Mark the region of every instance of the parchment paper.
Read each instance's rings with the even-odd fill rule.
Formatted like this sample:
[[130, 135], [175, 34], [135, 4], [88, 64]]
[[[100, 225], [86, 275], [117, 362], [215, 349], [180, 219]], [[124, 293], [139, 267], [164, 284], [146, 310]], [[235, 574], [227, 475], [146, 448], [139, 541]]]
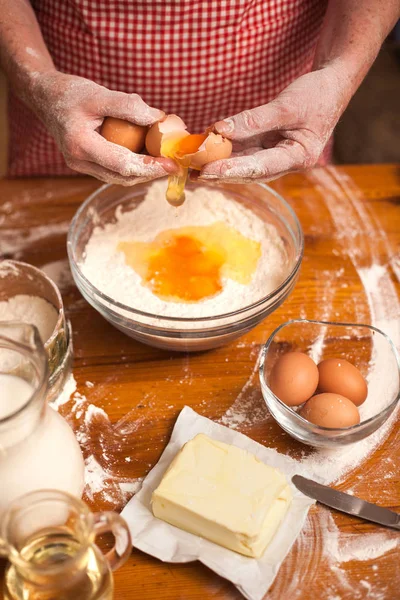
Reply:
[[[186, 562], [198, 560], [215, 572], [232, 582], [248, 600], [261, 600], [274, 580], [282, 562], [296, 539], [305, 521], [309, 508], [315, 502], [296, 489], [291, 482], [291, 477], [296, 473], [317, 479], [308, 469], [306, 473], [296, 461], [269, 448], [263, 446], [240, 433], [225, 427], [199, 415], [189, 407], [185, 407], [179, 415], [170, 440], [159, 461], [144, 480], [142, 488], [129, 502], [122, 513], [129, 526], [133, 542], [133, 546], [165, 562]], [[181, 447], [199, 433], [203, 433], [216, 440], [231, 444], [247, 450], [269, 465], [277, 468], [285, 474], [293, 492], [293, 499], [285, 518], [261, 559], [249, 558], [163, 522], [153, 516], [150, 504], [152, 493], [159, 484], [165, 471]]]

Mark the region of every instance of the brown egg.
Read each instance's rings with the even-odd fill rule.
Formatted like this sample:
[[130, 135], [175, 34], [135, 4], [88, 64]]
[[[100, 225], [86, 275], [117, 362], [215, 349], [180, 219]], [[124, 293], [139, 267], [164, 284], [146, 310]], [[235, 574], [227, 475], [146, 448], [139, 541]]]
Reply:
[[176, 144], [182, 139], [188, 136], [189, 134], [186, 130], [186, 126], [182, 119], [176, 115], [170, 114], [160, 121], [151, 126], [146, 136], [145, 144], [149, 155], [157, 157], [162, 156], [174, 158], [174, 152]]
[[129, 149], [133, 152], [138, 153], [143, 149], [147, 132], [147, 127], [140, 126], [118, 118], [110, 117], [106, 117], [101, 128], [100, 133], [106, 140]]
[[335, 358], [331, 358], [323, 361], [318, 365], [319, 377], [318, 391], [323, 393], [325, 392], [339, 394], [351, 400], [356, 406], [360, 406], [366, 399], [368, 394], [368, 390], [367, 385], [361, 373], [356, 367], [346, 360]]
[[269, 386], [273, 393], [283, 402], [289, 406], [296, 406], [302, 404], [314, 394], [318, 384], [318, 369], [315, 363], [308, 355], [298, 352], [291, 352], [283, 355], [275, 364], [271, 372], [269, 380]]
[[360, 416], [357, 408], [352, 401], [345, 397], [334, 393], [322, 393], [311, 397], [300, 410], [299, 413], [302, 417], [314, 424], [322, 427], [331, 428], [343, 428], [355, 425], [360, 422]]

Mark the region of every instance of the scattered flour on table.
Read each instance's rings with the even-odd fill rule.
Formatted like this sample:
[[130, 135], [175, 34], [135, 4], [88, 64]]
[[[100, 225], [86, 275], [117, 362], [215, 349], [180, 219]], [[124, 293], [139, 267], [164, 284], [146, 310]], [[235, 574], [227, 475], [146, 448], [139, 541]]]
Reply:
[[[324, 270], [318, 273], [318, 278], [323, 282], [321, 296], [316, 299], [317, 306], [320, 313], [317, 320], [328, 321], [332, 319], [333, 303], [336, 291], [337, 283], [343, 275], [343, 269], [339, 269], [336, 273], [329, 270]], [[316, 339], [310, 351], [310, 356], [317, 365], [320, 361], [325, 345], [325, 334], [322, 329], [321, 332]]]
[[[321, 600], [341, 600], [345, 598], [379, 600], [387, 600], [390, 596], [384, 583], [375, 581], [374, 577], [379, 569], [379, 559], [389, 552], [399, 551], [400, 541], [396, 532], [383, 529], [378, 533], [347, 534], [338, 530], [330, 510], [320, 508], [310, 515], [296, 543], [296, 551], [288, 556], [283, 566], [287, 575], [278, 579], [268, 596], [273, 600], [301, 597], [306, 586], [326, 569], [330, 574]], [[389, 335], [400, 350], [400, 301], [380, 248], [386, 248], [389, 264], [395, 276], [400, 280], [400, 262], [380, 225], [359, 197], [359, 191], [350, 180], [335, 169], [313, 170], [308, 176], [325, 202], [336, 230], [337, 247], [335, 256], [348, 257], [361, 282], [367, 302], [369, 315], [360, 313], [361, 307], [354, 305], [354, 321], [371, 323]], [[317, 450], [304, 454], [300, 462], [314, 472], [327, 484], [336, 483], [360, 466], [385, 439], [398, 418], [398, 408], [387, 423], [370, 436], [357, 443], [337, 451]], [[258, 373], [255, 367], [231, 408], [221, 418], [222, 423], [235, 429], [265, 422], [270, 418], [258, 387]], [[381, 338], [375, 336], [371, 359], [375, 371], [368, 381], [370, 397], [374, 402], [362, 406], [363, 418], [382, 409], [385, 402], [381, 393], [383, 380], [388, 389], [394, 389], [397, 381], [393, 376], [396, 370], [388, 347]], [[325, 281], [323, 296], [317, 299], [311, 316], [300, 309], [301, 317], [331, 320], [335, 318], [333, 311], [334, 290], [342, 271], [335, 269], [334, 262], [330, 278], [328, 270], [319, 274]], [[350, 579], [345, 564], [351, 561], [376, 561], [371, 566], [371, 575], [358, 582]], [[318, 359], [324, 347], [325, 337], [320, 335], [309, 350]], [[314, 203], [310, 202], [310, 218], [317, 223], [321, 215], [313, 214]], [[367, 262], [364, 257], [368, 253], [371, 258]]]
[[[390, 600], [384, 583], [374, 581], [375, 574], [379, 569], [379, 560], [386, 554], [399, 549], [400, 543], [398, 535], [395, 531], [387, 530], [380, 532], [346, 533], [339, 530], [330, 509], [320, 507], [318, 511], [311, 512], [296, 542], [296, 551], [288, 556], [283, 566], [286, 573], [290, 573], [290, 578], [283, 577], [277, 580], [277, 584], [270, 595], [270, 600], [282, 600], [282, 598], [296, 598], [303, 595], [305, 585], [316, 578], [323, 572], [328, 572], [329, 576], [325, 577], [324, 592], [320, 595], [321, 600], [342, 600], [347, 597], [356, 600], [363, 600], [367, 597], [371, 600]], [[367, 574], [363, 580], [349, 579], [346, 563], [353, 562], [375, 562], [366, 570]], [[367, 589], [370, 595], [365, 595]]]
[[[96, 495], [100, 494], [103, 500], [113, 503], [117, 502], [121, 509], [131, 497], [140, 490], [143, 478], [137, 478], [133, 480], [126, 480], [113, 476], [103, 468], [93, 455], [89, 455], [85, 460], [85, 494], [92, 501]], [[118, 487], [120, 492], [117, 491], [117, 501], [115, 492]], [[110, 492], [110, 486], [112, 489]]]
[[[262, 351], [257, 346], [257, 352], [253, 369], [248, 379], [239, 393], [233, 404], [219, 420], [221, 424], [232, 429], [236, 429], [244, 425], [247, 427], [264, 420], [268, 418], [269, 414], [265, 404], [262, 400], [260, 403], [260, 393], [258, 385], [258, 373]], [[254, 357], [254, 351], [250, 354]]]
[[384, 585], [375, 586], [372, 573], [378, 569], [378, 565], [372, 565], [372, 572], [367, 578], [359, 581], [350, 580], [344, 564], [352, 561], [365, 562], [377, 561], [387, 553], [398, 550], [400, 543], [398, 535], [395, 531], [369, 532], [350, 534], [342, 532], [336, 526], [332, 513], [326, 509], [319, 513], [317, 519], [319, 523], [319, 531], [322, 537], [322, 555], [329, 566], [332, 574], [330, 584], [334, 589], [335, 595], [328, 596], [329, 600], [333, 600], [334, 597], [342, 598], [343, 590], [351, 594], [351, 598], [362, 600], [367, 597], [371, 600], [387, 600], [389, 596]]
[[42, 297], [20, 294], [0, 302], [0, 321], [15, 321], [33, 325], [37, 327], [41, 338], [44, 344], [49, 339], [52, 334], [58, 319], [58, 312], [55, 307]]
[[[260, 299], [272, 291], [284, 280], [288, 270], [288, 262], [283, 243], [275, 227], [262, 221], [254, 212], [225, 196], [221, 192], [200, 187], [186, 193], [187, 199], [183, 206], [177, 209], [169, 205], [165, 200], [166, 182], [158, 181], [151, 186], [143, 202], [136, 209], [123, 213], [120, 207], [116, 210], [115, 221], [102, 227], [96, 227], [86, 247], [84, 261], [81, 266], [83, 273], [91, 283], [108, 296], [128, 306], [154, 314], [179, 317], [202, 317], [219, 315], [245, 307]], [[246, 237], [261, 243], [262, 254], [258, 262], [257, 268], [250, 285], [243, 285], [228, 278], [223, 281], [223, 289], [217, 296], [194, 303], [167, 302], [154, 295], [149, 288], [142, 285], [140, 276], [130, 267], [126, 265], [124, 254], [116, 250], [120, 241], [141, 241], [150, 242], [162, 231], [188, 226], [206, 226], [221, 221], [234, 228]]]
[[92, 186], [88, 189], [87, 179], [78, 178], [69, 178], [68, 185], [60, 185], [52, 180], [43, 179], [33, 188], [27, 187], [18, 190], [18, 194], [12, 194], [13, 199], [1, 203], [0, 210], [0, 224], [2, 228], [0, 238], [0, 257], [26, 259], [25, 252], [37, 243], [52, 238], [58, 238], [66, 235], [71, 221], [55, 222], [59, 212], [55, 209], [54, 216], [50, 222], [37, 224], [31, 222], [28, 229], [19, 225], [29, 217], [33, 205], [38, 215], [44, 205], [49, 206], [49, 201], [58, 199], [75, 201], [77, 195], [83, 195], [92, 190]]
[[70, 222], [54, 223], [54, 224], [31, 226], [28, 231], [26, 228], [3, 229], [0, 238], [0, 255], [12, 255], [14, 259], [18, 258], [25, 250], [29, 248], [37, 242], [48, 238], [61, 236], [66, 234], [69, 228]]
[[72, 276], [69, 265], [68, 259], [61, 259], [59, 260], [53, 261], [45, 264], [40, 267], [43, 272], [55, 283], [62, 293], [74, 284]]
[[[390, 336], [396, 347], [400, 350], [400, 302], [385, 260], [381, 255], [381, 246], [385, 247], [389, 261], [394, 252], [385, 233], [373, 214], [369, 212], [367, 205], [360, 200], [360, 191], [349, 178], [333, 167], [327, 170], [314, 170], [308, 175], [323, 198], [336, 228], [338, 244], [349, 258], [362, 283], [369, 310], [370, 322]], [[399, 549], [399, 535], [388, 529], [378, 533], [346, 534], [338, 530], [332, 515], [328, 510], [320, 509], [307, 523], [314, 521], [315, 532], [321, 537], [321, 550], [336, 581], [327, 588], [326, 599], [335, 600], [349, 597], [362, 600], [367, 597], [373, 600], [387, 600], [389, 596], [384, 585], [374, 583], [372, 576], [378, 569], [378, 565], [373, 563], [371, 578], [357, 582], [350, 581], [346, 569], [340, 566], [348, 561], [369, 561], [378, 560], [388, 552]], [[318, 450], [301, 461], [317, 472], [326, 483], [337, 481], [362, 464], [367, 458], [385, 439], [398, 418], [399, 411], [397, 409], [387, 423], [370, 436], [357, 443], [335, 452]], [[369, 394], [375, 403], [363, 406], [363, 419], [382, 409], [385, 401], [381, 392], [383, 381], [388, 389], [394, 390], [396, 385], [395, 370], [389, 348], [380, 337], [375, 336], [371, 360], [374, 365], [374, 373], [368, 382]], [[312, 536], [303, 550], [306, 557], [310, 552], [310, 547], [314, 544]], [[393, 260], [391, 264], [395, 276], [399, 279], [400, 272]], [[371, 256], [369, 263], [365, 259], [366, 251]], [[310, 578], [318, 572], [318, 565]]]
[[356, 535], [348, 536], [342, 534], [337, 531], [335, 536], [330, 536], [325, 545], [325, 550], [336, 562], [341, 563], [352, 561], [370, 561], [376, 559], [389, 552], [399, 547], [398, 534], [396, 538], [394, 532], [392, 537], [388, 537], [387, 533], [369, 533], [365, 536]]
[[73, 375], [70, 375], [65, 383], [63, 388], [61, 392], [55, 400], [49, 405], [54, 409], [58, 411], [59, 407], [68, 402], [73, 394], [75, 393], [77, 388], [76, 381]]
[[[70, 375], [60, 395], [51, 405], [55, 411], [67, 403], [72, 402], [68, 413], [63, 415], [71, 422], [75, 416], [79, 421], [79, 427], [75, 434], [85, 456], [85, 487], [84, 494], [90, 500], [99, 499], [103, 502], [111, 504], [114, 509], [121, 509], [135, 492], [140, 489], [143, 478], [130, 479], [112, 474], [112, 465], [109, 454], [110, 450], [100, 438], [93, 439], [91, 432], [94, 420], [99, 420], [108, 427], [112, 427], [107, 414], [104, 410], [89, 402], [85, 396], [77, 391], [76, 381], [73, 375]], [[85, 384], [90, 390], [96, 386], [88, 380]], [[91, 450], [96, 449], [96, 457]], [[109, 468], [103, 467], [102, 462]], [[100, 463], [100, 455], [103, 460]]]
[[[389, 335], [398, 349], [400, 348], [400, 302], [386, 265], [380, 262], [379, 244], [383, 242], [387, 247], [388, 255], [391, 251], [385, 233], [372, 217], [358, 196], [359, 192], [347, 177], [342, 176], [335, 168], [326, 170], [318, 169], [312, 171], [309, 177], [324, 199], [337, 232], [338, 245], [343, 244], [343, 249], [349, 257], [363, 285], [370, 313], [370, 322]], [[365, 460], [386, 437], [398, 416], [397, 409], [390, 419], [373, 434], [359, 442], [341, 450], [334, 451], [320, 450], [305, 458], [302, 462], [309, 465], [327, 483], [339, 480]], [[371, 361], [374, 365], [374, 370], [368, 382], [369, 396], [374, 401], [362, 407], [362, 419], [367, 418], [386, 407], [385, 398], [380, 392], [383, 380], [388, 392], [395, 390], [397, 383], [390, 347], [379, 337], [375, 336]], [[363, 255], [367, 251], [371, 257], [371, 264], [366, 264]], [[366, 245], [361, 253], [359, 243]]]

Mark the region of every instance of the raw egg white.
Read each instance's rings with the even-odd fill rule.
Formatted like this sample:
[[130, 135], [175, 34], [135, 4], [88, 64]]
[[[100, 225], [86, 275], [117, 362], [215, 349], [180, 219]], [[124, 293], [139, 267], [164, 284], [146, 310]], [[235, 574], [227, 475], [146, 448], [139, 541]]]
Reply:
[[310, 398], [298, 413], [304, 418], [315, 425], [328, 428], [346, 428], [360, 423], [360, 416], [357, 408], [353, 402], [347, 398], [338, 394], [332, 393], [321, 393]]
[[344, 359], [331, 358], [323, 361], [318, 365], [319, 377], [318, 391], [339, 394], [351, 400], [357, 406], [359, 406], [366, 400], [368, 393], [367, 385], [360, 371], [352, 364]]
[[303, 353], [297, 352], [291, 352], [285, 354], [278, 359], [271, 372], [269, 380], [269, 386], [273, 393], [283, 402], [289, 406], [296, 406], [304, 403], [313, 395], [317, 388], [318, 382], [318, 370], [317, 366], [309, 356]]
[[145, 140], [148, 128], [134, 124], [124, 120], [112, 117], [106, 117], [103, 122], [100, 133], [106, 140], [129, 149], [133, 152], [138, 153], [142, 151], [145, 144]]

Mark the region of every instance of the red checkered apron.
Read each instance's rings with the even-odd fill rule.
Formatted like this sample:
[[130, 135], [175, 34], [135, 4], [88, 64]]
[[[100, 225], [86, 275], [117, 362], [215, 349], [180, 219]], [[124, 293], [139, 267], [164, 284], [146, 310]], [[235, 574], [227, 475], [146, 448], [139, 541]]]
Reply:
[[[317, 40], [326, 7], [326, 0], [31, 0], [47, 45], [57, 68], [64, 72], [88, 78], [111, 89], [138, 93], [148, 104], [182, 116], [191, 132], [199, 132], [215, 121], [269, 101], [298, 76], [310, 70]], [[70, 174], [54, 141], [45, 128], [22, 103], [13, 97], [10, 103], [10, 148], [9, 175], [35, 175]]]

